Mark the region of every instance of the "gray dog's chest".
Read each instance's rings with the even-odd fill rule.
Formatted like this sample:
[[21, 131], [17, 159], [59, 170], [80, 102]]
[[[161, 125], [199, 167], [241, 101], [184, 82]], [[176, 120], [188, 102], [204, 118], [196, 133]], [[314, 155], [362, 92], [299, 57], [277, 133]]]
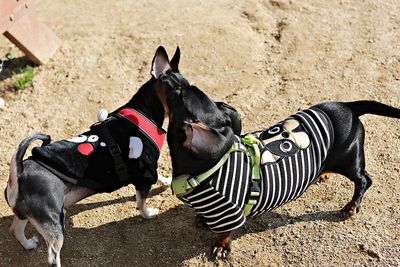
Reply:
[[[333, 143], [333, 132], [330, 120], [325, 113], [316, 109], [309, 109], [300, 112], [277, 124], [259, 133], [261, 156], [261, 170], [262, 178], [260, 184], [260, 196], [257, 203], [253, 208], [249, 216], [254, 216], [273, 209], [299, 197], [322, 171], [327, 156]], [[219, 170], [207, 184], [202, 186], [201, 190], [196, 190], [180, 198], [202, 215], [211, 229], [216, 233], [231, 231], [241, 226], [246, 221], [243, 212], [249, 190], [249, 185], [251, 181], [251, 159], [243, 152], [236, 152], [231, 154], [228, 161]]]

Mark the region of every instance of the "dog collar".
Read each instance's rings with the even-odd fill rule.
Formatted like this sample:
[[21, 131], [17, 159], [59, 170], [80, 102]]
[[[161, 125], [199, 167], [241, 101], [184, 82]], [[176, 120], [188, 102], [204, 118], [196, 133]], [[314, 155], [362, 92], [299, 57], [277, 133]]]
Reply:
[[117, 112], [122, 117], [128, 120], [134, 124], [153, 142], [155, 146], [157, 146], [160, 152], [165, 139], [166, 131], [163, 129], [158, 127], [153, 121], [148, 118], [143, 114], [141, 112], [131, 108], [124, 108]]
[[202, 182], [208, 178], [220, 168], [227, 160], [232, 152], [242, 150], [240, 147], [240, 143], [235, 142], [225, 155], [219, 160], [217, 164], [207, 171], [201, 174], [195, 176], [187, 175], [181, 175], [173, 179], [171, 183], [171, 188], [173, 192], [176, 196], [180, 197], [190, 192]]

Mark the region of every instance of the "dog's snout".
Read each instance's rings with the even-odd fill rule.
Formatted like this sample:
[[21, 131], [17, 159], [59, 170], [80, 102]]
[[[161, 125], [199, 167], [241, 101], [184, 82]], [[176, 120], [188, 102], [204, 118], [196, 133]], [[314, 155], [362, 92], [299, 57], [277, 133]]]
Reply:
[[288, 132], [284, 132], [286, 131], [282, 132], [282, 134], [281, 134], [283, 138], [288, 138], [289, 136]]

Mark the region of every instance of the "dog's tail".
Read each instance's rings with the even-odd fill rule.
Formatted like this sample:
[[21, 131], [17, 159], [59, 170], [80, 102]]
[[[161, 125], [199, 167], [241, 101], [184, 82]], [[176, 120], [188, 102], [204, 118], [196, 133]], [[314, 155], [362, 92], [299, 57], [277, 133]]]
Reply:
[[18, 192], [18, 177], [23, 171], [23, 158], [29, 146], [33, 141], [37, 140], [41, 140], [43, 142], [42, 146], [50, 143], [51, 139], [49, 135], [39, 133], [35, 133], [30, 135], [23, 140], [19, 145], [16, 151], [12, 157], [10, 164], [10, 173], [9, 178], [5, 192], [5, 197], [8, 204], [12, 207], [14, 207]]
[[361, 116], [365, 114], [371, 114], [395, 118], [400, 118], [400, 109], [381, 103], [380, 102], [364, 100], [364, 101], [347, 102], [346, 105], [357, 117]]
[[51, 139], [49, 135], [47, 135], [40, 133], [34, 133], [25, 138], [19, 145], [16, 152], [12, 159], [12, 163], [13, 163], [13, 159], [15, 163], [10, 165], [12, 166], [14, 165], [16, 169], [11, 171], [16, 171], [17, 176], [18, 175], [23, 172], [23, 166], [22, 161], [27, 149], [32, 142], [36, 140], [40, 140], [43, 142], [42, 146], [50, 143]]

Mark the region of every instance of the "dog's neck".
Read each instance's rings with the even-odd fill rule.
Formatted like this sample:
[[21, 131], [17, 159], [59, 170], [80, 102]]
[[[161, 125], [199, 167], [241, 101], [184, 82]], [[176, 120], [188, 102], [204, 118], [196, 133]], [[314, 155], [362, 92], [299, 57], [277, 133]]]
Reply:
[[163, 123], [165, 115], [164, 107], [156, 95], [155, 88], [155, 83], [156, 83], [155, 79], [151, 79], [151, 80], [144, 84], [132, 98], [124, 107], [132, 108], [139, 111], [145, 115], [145, 116], [154, 121], [159, 128], [162, 128]]
[[197, 157], [189, 150], [183, 146], [183, 138], [185, 138], [181, 133], [179, 127], [175, 127], [170, 124], [168, 129], [167, 138], [168, 146], [169, 146], [173, 172], [173, 179], [181, 175], [198, 175], [207, 171], [212, 168], [229, 149], [234, 141], [234, 136], [227, 142], [225, 147], [220, 150], [220, 155], [214, 158], [201, 158]]
[[200, 159], [195, 157], [188, 151], [181, 147], [179, 143], [175, 143], [172, 139], [174, 138], [167, 134], [168, 144], [170, 151], [171, 159], [172, 163], [173, 175], [173, 179], [181, 175], [198, 175], [208, 170], [214, 166], [220, 159], [212, 160], [204, 159]]

